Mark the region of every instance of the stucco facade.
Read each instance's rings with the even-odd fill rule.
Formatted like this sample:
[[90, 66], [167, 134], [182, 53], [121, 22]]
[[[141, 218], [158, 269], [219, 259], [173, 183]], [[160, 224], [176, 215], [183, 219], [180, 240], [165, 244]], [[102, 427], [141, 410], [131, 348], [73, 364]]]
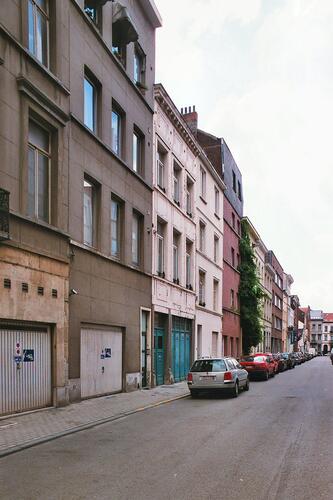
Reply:
[[[1, 320], [27, 321], [50, 326], [55, 343], [53, 363], [55, 368], [52, 384], [56, 396], [53, 402], [57, 404], [81, 398], [81, 380], [82, 328], [94, 332], [112, 332], [114, 328], [122, 333], [121, 390], [137, 389], [142, 383], [142, 333], [143, 318], [149, 334], [151, 327], [152, 254], [151, 239], [153, 136], [155, 57], [155, 30], [162, 23], [152, 0], [123, 1], [135, 26], [135, 38], [122, 42], [126, 46], [116, 47], [115, 34], [121, 31], [121, 21], [114, 29], [113, 16], [116, 5], [109, 1], [98, 7], [92, 1], [90, 11], [83, 0], [61, 0], [51, 3], [43, 14], [46, 21], [47, 36], [42, 41], [42, 53], [34, 42], [28, 15], [28, 0], [20, 2], [10, 1], [0, 3], [0, 59], [1, 97], [0, 148], [2, 159], [0, 170], [0, 187], [10, 192], [10, 240], [0, 245], [1, 276], [16, 284], [4, 292], [1, 302]], [[37, 137], [48, 137], [48, 143], [40, 154], [49, 163], [43, 192], [39, 186], [39, 200], [43, 200], [43, 218], [36, 210], [31, 214], [31, 178], [32, 152], [41, 151], [34, 142]], [[117, 221], [111, 220], [111, 200], [116, 200], [119, 211]], [[19, 282], [28, 283], [29, 291], [22, 294], [18, 290]], [[112, 246], [114, 241], [114, 221], [117, 226], [117, 253]], [[43, 297], [35, 297], [35, 286], [45, 289]], [[91, 94], [91, 117], [87, 111], [88, 87]], [[115, 113], [118, 118], [118, 129], [111, 125]], [[103, 354], [96, 351], [96, 367]], [[137, 155], [134, 162], [134, 135], [136, 139]], [[58, 292], [50, 299], [52, 289]]]

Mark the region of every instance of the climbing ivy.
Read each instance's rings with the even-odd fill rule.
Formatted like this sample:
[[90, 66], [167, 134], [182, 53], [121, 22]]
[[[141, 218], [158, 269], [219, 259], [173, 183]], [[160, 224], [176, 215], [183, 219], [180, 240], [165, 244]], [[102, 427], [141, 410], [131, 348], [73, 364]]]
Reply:
[[243, 348], [244, 354], [248, 354], [252, 348], [258, 345], [262, 340], [262, 324], [261, 320], [262, 302], [265, 294], [261, 288], [256, 266], [254, 253], [250, 239], [248, 223], [244, 218], [241, 223], [241, 230], [240, 249], [241, 263], [239, 267], [240, 275], [239, 295], [240, 301], [240, 318], [242, 330]]

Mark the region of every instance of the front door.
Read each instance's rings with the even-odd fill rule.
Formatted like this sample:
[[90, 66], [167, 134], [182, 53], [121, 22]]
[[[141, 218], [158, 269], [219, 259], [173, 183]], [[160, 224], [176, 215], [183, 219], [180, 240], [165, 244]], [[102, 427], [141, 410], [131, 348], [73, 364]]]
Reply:
[[155, 367], [156, 385], [160, 385], [164, 384], [164, 328], [154, 328], [154, 363]]

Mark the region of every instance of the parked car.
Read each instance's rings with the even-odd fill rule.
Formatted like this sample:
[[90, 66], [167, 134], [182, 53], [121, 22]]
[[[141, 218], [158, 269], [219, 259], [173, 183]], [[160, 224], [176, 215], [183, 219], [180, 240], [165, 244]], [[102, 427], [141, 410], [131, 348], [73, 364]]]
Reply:
[[289, 369], [295, 368], [295, 360], [293, 354], [294, 353], [290, 353], [286, 352], [284, 353], [282, 353], [281, 356], [282, 357], [285, 359], [287, 366], [288, 370]]
[[274, 374], [277, 374], [279, 372], [278, 367], [278, 356], [277, 354], [273, 354], [269, 352], [264, 353], [260, 352], [259, 352], [255, 354], [258, 355], [270, 356], [272, 358], [274, 366]]
[[249, 379], [248, 372], [240, 365], [236, 359], [229, 357], [223, 357], [221, 358], [208, 358], [196, 360], [189, 371], [187, 378], [188, 387], [192, 397], [196, 397], [200, 392], [207, 391], [218, 391], [228, 393], [237, 398], [240, 389], [249, 390]]
[[272, 356], [265, 354], [253, 354], [255, 355], [244, 356], [240, 362], [241, 366], [247, 370], [250, 376], [258, 376], [267, 381], [270, 376], [273, 377], [275, 376], [275, 364]]
[[283, 355], [283, 354], [279, 353], [281, 354], [276, 355], [278, 362], [278, 371], [281, 372], [282, 372], [288, 369], [288, 365], [287, 360]]
[[291, 353], [291, 354], [295, 362], [295, 365], [299, 365], [301, 364], [301, 360], [300, 357], [299, 357], [297, 352], [295, 352]]

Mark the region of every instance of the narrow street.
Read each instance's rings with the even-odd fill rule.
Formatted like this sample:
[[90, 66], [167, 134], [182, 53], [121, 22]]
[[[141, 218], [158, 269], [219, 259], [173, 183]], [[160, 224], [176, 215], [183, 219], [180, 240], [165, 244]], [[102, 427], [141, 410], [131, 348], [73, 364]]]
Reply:
[[1, 498], [8, 499], [194, 499], [329, 499], [333, 499], [333, 396], [332, 385], [333, 369], [328, 357], [318, 357], [307, 363], [277, 376], [267, 382], [252, 382], [249, 393], [241, 393], [238, 399], [207, 396], [194, 400], [188, 398], [160, 406], [90, 430], [81, 432], [11, 455], [1, 460]]

